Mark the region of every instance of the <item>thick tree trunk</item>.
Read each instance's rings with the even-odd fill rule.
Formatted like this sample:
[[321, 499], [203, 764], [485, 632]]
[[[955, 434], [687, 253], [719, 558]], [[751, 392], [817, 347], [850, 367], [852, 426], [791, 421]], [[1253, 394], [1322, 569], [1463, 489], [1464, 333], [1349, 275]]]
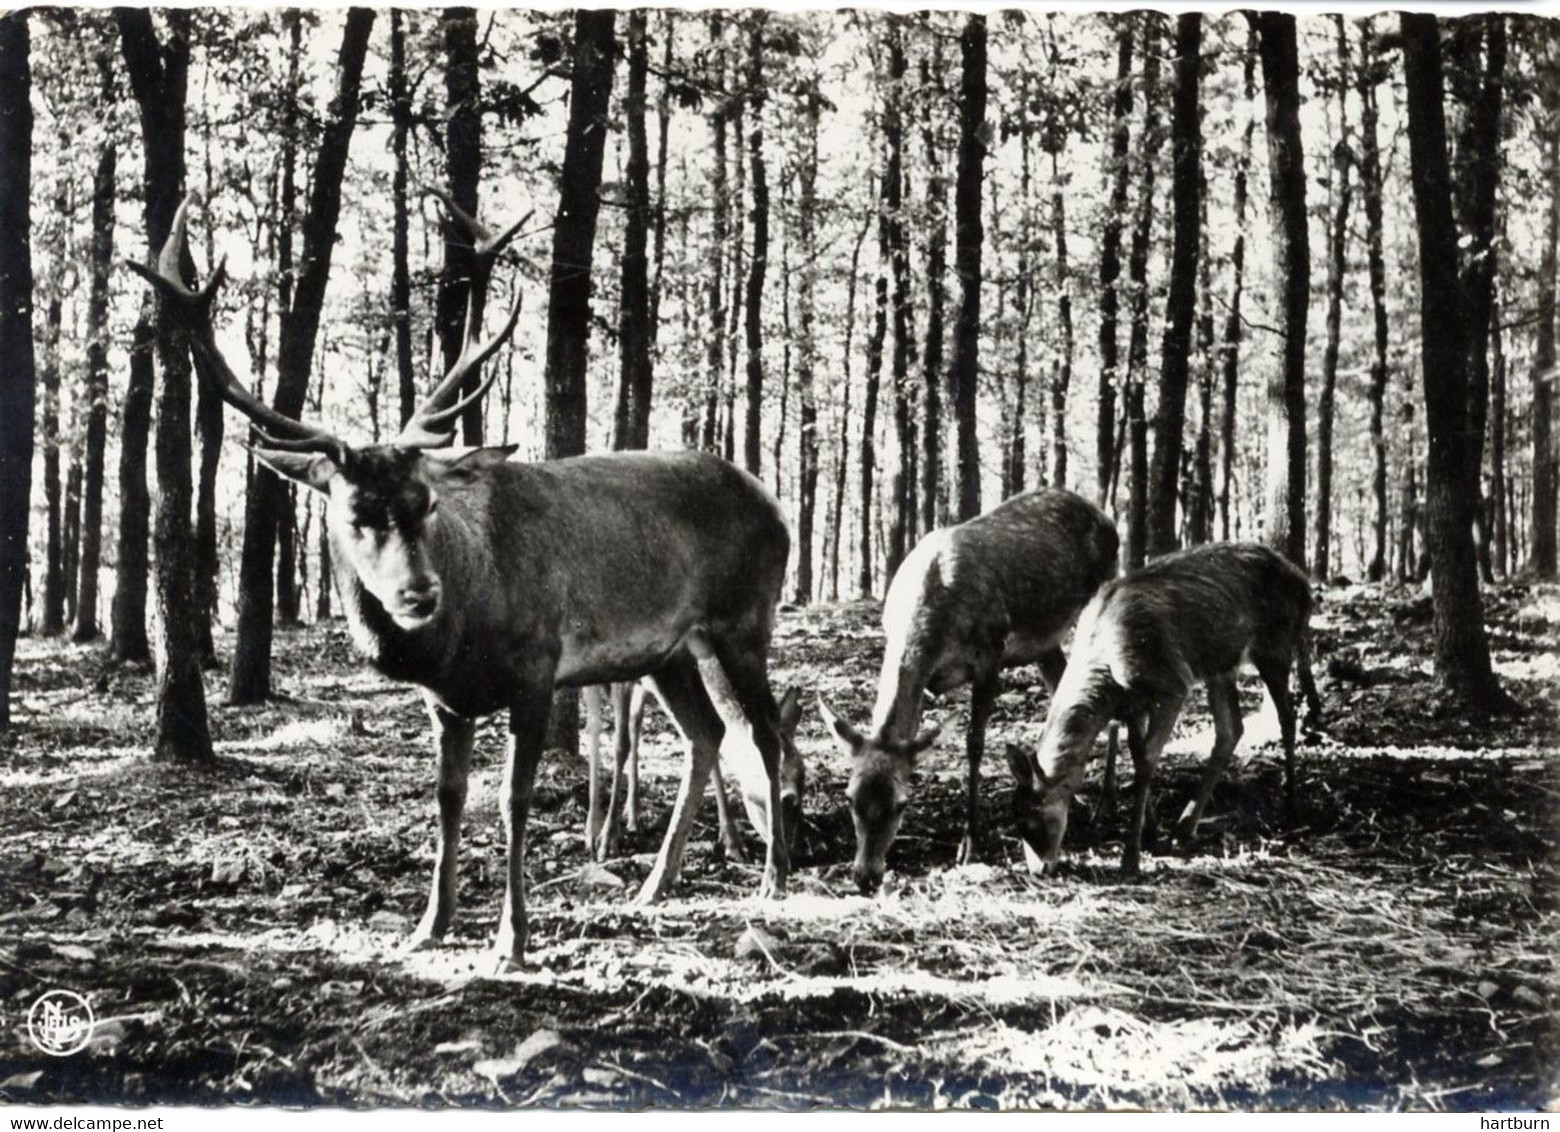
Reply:
[[1491, 380], [1490, 396], [1491, 488], [1489, 506], [1493, 570], [1503, 577], [1509, 575], [1511, 562], [1508, 516], [1508, 494], [1506, 488], [1506, 377], [1507, 369], [1501, 325], [1502, 306], [1498, 292], [1492, 296], [1489, 327]]
[[1181, 464], [1189, 365], [1196, 310], [1197, 261], [1201, 238], [1201, 131], [1199, 102], [1201, 35], [1201, 15], [1192, 12], [1177, 17], [1176, 70], [1172, 125], [1173, 181], [1173, 247], [1160, 372], [1153, 463], [1150, 473], [1147, 525], [1147, 550], [1155, 555], [1172, 551], [1177, 545], [1176, 510], [1178, 480]]
[[1269, 375], [1267, 391], [1268, 444], [1265, 540], [1304, 569], [1306, 561], [1305, 501], [1306, 447], [1304, 378], [1309, 287], [1309, 248], [1306, 210], [1304, 160], [1300, 126], [1299, 71], [1295, 16], [1286, 13], [1264, 12], [1256, 17], [1265, 95], [1270, 187], [1269, 210], [1275, 293], [1274, 304], [1281, 341]]
[[923, 397], [921, 526], [924, 531], [934, 530], [940, 522], [939, 501], [947, 495], [943, 474], [942, 432], [942, 394], [946, 299], [948, 182], [944, 171], [936, 121], [936, 107], [939, 101], [932, 83], [941, 83], [944, 69], [942, 39], [934, 36], [929, 60], [924, 54], [919, 63], [919, 77], [922, 94], [921, 117], [923, 146], [927, 170], [925, 196], [927, 235], [926, 281], [927, 317], [922, 358]]
[[[600, 186], [614, 69], [615, 11], [579, 11], [574, 15], [574, 56], [565, 147], [551, 254], [545, 365], [545, 457], [551, 460], [584, 453], [586, 444], [588, 342], [591, 316], [592, 266], [600, 201]], [[553, 699], [548, 744], [577, 754], [579, 722], [577, 693], [562, 689]]]
[[909, 312], [909, 259], [904, 211], [904, 82], [907, 69], [901, 18], [891, 14], [887, 20], [888, 70], [883, 105], [886, 152], [882, 199], [885, 212], [892, 279], [892, 349], [890, 369], [893, 393], [893, 420], [897, 458], [890, 481], [891, 506], [884, 575], [891, 578], [904, 558], [914, 496], [914, 476], [907, 472], [913, 457], [908, 379], [910, 341]]
[[1134, 20], [1130, 15], [1117, 15], [1117, 72], [1112, 97], [1112, 134], [1110, 155], [1111, 197], [1101, 241], [1099, 315], [1099, 366], [1095, 447], [1096, 457], [1097, 504], [1105, 508], [1110, 493], [1111, 469], [1115, 462], [1114, 439], [1116, 412], [1116, 390], [1119, 378], [1118, 316], [1121, 242], [1130, 175], [1130, 127], [1132, 112], [1132, 68]]
[[1221, 406], [1217, 500], [1220, 519], [1220, 538], [1230, 540], [1238, 523], [1233, 516], [1232, 484], [1236, 462], [1235, 445], [1240, 348], [1243, 335], [1241, 308], [1243, 298], [1249, 177], [1255, 124], [1255, 75], [1257, 55], [1254, 29], [1248, 33], [1248, 48], [1245, 59], [1243, 89], [1248, 115], [1234, 176], [1235, 240], [1231, 255], [1231, 289], [1221, 348]]
[[765, 102], [763, 62], [763, 38], [767, 17], [763, 10], [755, 10], [749, 14], [749, 35], [745, 93], [751, 116], [748, 144], [752, 189], [753, 249], [745, 296], [746, 384], [746, 407], [743, 452], [744, 466], [754, 476], [761, 475], [763, 386], [764, 382], [762, 304], [769, 252], [769, 194], [763, 144], [763, 113]]
[[410, 311], [409, 226], [407, 138], [412, 122], [412, 106], [407, 84], [405, 30], [406, 11], [391, 8], [391, 52], [389, 78], [390, 112], [392, 116], [391, 146], [394, 164], [392, 176], [392, 276], [390, 300], [395, 339], [399, 424], [404, 426], [415, 410], [419, 398], [414, 367]]
[[145, 621], [149, 576], [149, 522], [151, 499], [147, 484], [146, 467], [155, 373], [153, 358], [154, 341], [153, 302], [148, 297], [133, 331], [121, 429], [118, 480], [120, 513], [115, 574], [115, 592], [111, 608], [111, 655], [121, 663], [140, 663], [150, 660], [150, 645]]
[[982, 219], [982, 187], [986, 146], [982, 139], [987, 103], [987, 31], [985, 15], [973, 13], [967, 17], [961, 37], [960, 136], [955, 194], [956, 268], [960, 282], [960, 303], [955, 325], [950, 377], [957, 434], [957, 519], [964, 522], [981, 512], [981, 475], [977, 438], [980, 309], [984, 231]]
[[[283, 311], [281, 337], [277, 353], [277, 383], [272, 405], [279, 411], [296, 418], [304, 407], [340, 213], [343, 176], [359, 107], [362, 72], [374, 13], [366, 9], [348, 10], [339, 57], [338, 87], [317, 152], [303, 232], [303, 250], [289, 304]], [[228, 699], [233, 705], [263, 702], [270, 695], [273, 594], [272, 557], [279, 529], [292, 523], [286, 483], [269, 472], [258, 472], [253, 479], [246, 509], [246, 523], [240, 567], [238, 615]], [[294, 574], [284, 564], [277, 574], [291, 587]]]
[[1468, 376], [1468, 325], [1458, 277], [1458, 231], [1453, 217], [1443, 104], [1440, 37], [1435, 15], [1401, 15], [1409, 124], [1410, 164], [1420, 251], [1422, 364], [1429, 446], [1427, 469], [1428, 538], [1433, 580], [1435, 665], [1439, 678], [1452, 692], [1482, 706], [1499, 706], [1507, 702], [1491, 668], [1483, 621], [1470, 519], [1479, 497], [1468, 450], [1475, 444], [1470, 431]]
[[[482, 154], [482, 132], [476, 10], [468, 7], [450, 7], [441, 14], [445, 63], [445, 151], [448, 193], [455, 203], [470, 216], [477, 216]], [[437, 299], [439, 337], [445, 370], [452, 368], [463, 347], [463, 330], [474, 260], [472, 248], [446, 225], [443, 266]], [[461, 437], [465, 445], [481, 445], [484, 427], [480, 399], [472, 404], [461, 414]], [[480, 381], [480, 367], [474, 367], [462, 385], [462, 395], [474, 392]], [[472, 314], [480, 326], [483, 312], [479, 301]]]
[[1335, 394], [1340, 351], [1342, 303], [1347, 257], [1349, 212], [1352, 199], [1350, 129], [1347, 114], [1347, 92], [1349, 88], [1349, 60], [1348, 41], [1342, 16], [1334, 16], [1338, 53], [1337, 104], [1339, 136], [1333, 150], [1331, 185], [1332, 206], [1328, 232], [1326, 343], [1323, 356], [1322, 385], [1318, 405], [1313, 567], [1313, 575], [1324, 582], [1331, 574], [1332, 530], [1333, 426]]
[[33, 434], [36, 376], [32, 332], [31, 183], [32, 161], [32, 128], [29, 12], [23, 10], [0, 13], [0, 355], [6, 362], [0, 369], [0, 732], [10, 725], [10, 694], [15, 646], [21, 623], [22, 601], [28, 574], [27, 552], [34, 439]]
[[1125, 434], [1128, 469], [1128, 500], [1124, 564], [1130, 570], [1143, 565], [1147, 550], [1147, 489], [1148, 467], [1145, 391], [1149, 326], [1148, 258], [1154, 230], [1155, 174], [1161, 140], [1159, 125], [1159, 13], [1143, 13], [1143, 68], [1144, 116], [1140, 147], [1138, 200], [1128, 264], [1130, 325], [1125, 406]]
[[644, 449], [648, 444], [653, 375], [651, 352], [650, 298], [648, 292], [649, 165], [645, 120], [648, 66], [646, 10], [638, 9], [629, 13], [628, 38], [629, 60], [627, 97], [624, 102], [629, 153], [625, 174], [625, 221], [621, 271], [619, 326], [620, 376], [613, 445], [616, 449]]
[[92, 279], [88, 305], [87, 386], [88, 405], [84, 483], [81, 574], [74, 640], [81, 642], [96, 640], [101, 634], [98, 610], [101, 557], [104, 472], [107, 431], [109, 278], [113, 265], [113, 239], [117, 150], [112, 138], [103, 144], [94, 178], [91, 260]]

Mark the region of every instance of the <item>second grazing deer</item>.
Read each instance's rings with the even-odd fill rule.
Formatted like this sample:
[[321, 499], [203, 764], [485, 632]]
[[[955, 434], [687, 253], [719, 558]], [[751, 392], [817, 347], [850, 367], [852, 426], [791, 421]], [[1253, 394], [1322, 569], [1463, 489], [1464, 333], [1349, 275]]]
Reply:
[[978, 786], [986, 726], [996, 701], [1002, 667], [1038, 662], [1045, 682], [1055, 689], [1066, 663], [1059, 643], [1099, 585], [1116, 574], [1118, 537], [1110, 520], [1094, 505], [1067, 490], [1045, 489], [1020, 495], [967, 522], [929, 533], [911, 550], [891, 582], [882, 613], [885, 646], [871, 726], [863, 734], [819, 702], [827, 723], [853, 762], [847, 792], [858, 844], [853, 877], [864, 895], [877, 890], [886, 869], [886, 854], [895, 837], [910, 797], [910, 777], [916, 756], [936, 739], [937, 729], [918, 732], [926, 693], [942, 694], [968, 684], [972, 689], [966, 748], [968, 763], [965, 832], [957, 857], [961, 864], [971, 859], [978, 832]]
[[[586, 688], [581, 702], [585, 711], [589, 765], [588, 808], [585, 835], [587, 851], [603, 862], [617, 853], [622, 830], [637, 831], [639, 818], [639, 754], [648, 688], [644, 682], [623, 682]], [[719, 838], [727, 859], [741, 862], [744, 858], [740, 837], [727, 795], [723, 776], [718, 761], [710, 771], [717, 806]], [[778, 703], [778, 729], [789, 754], [794, 758], [794, 737], [801, 713], [799, 690], [790, 688]], [[608, 699], [612, 702], [614, 755], [609, 791], [604, 796], [601, 786], [601, 736]]]
[[1308, 619], [1313, 600], [1307, 575], [1275, 551], [1261, 545], [1220, 543], [1202, 546], [1156, 558], [1139, 571], [1104, 586], [1080, 618], [1070, 661], [1053, 698], [1037, 752], [1032, 756], [1015, 746], [1007, 749], [1016, 784], [1014, 815], [1025, 841], [1046, 867], [1058, 860], [1071, 798], [1079, 786], [1096, 737], [1109, 720], [1124, 721], [1135, 769], [1133, 814], [1122, 866], [1129, 873], [1138, 871], [1150, 785], [1162, 751], [1192, 686], [1206, 683], [1216, 736], [1208, 768], [1181, 824], [1180, 835], [1188, 840], [1194, 833], [1216, 784], [1229, 765], [1243, 729], [1235, 676], [1243, 661], [1253, 664], [1272, 697], [1280, 722], [1285, 758], [1286, 797], [1291, 818], [1297, 809], [1295, 774], [1296, 715], [1288, 684], [1298, 658], [1302, 689], [1313, 712], [1319, 707], [1310, 668]]
[[640, 898], [664, 895], [677, 876], [688, 828], [714, 762], [724, 752], [741, 781], [745, 802], [768, 843], [761, 892], [780, 893], [788, 880], [790, 835], [799, 822], [802, 769], [794, 751], [782, 743], [767, 674], [768, 651], [789, 553], [789, 537], [778, 504], [758, 480], [717, 457], [691, 452], [624, 452], [532, 463], [511, 462], [512, 446], [441, 454], [462, 411], [486, 394], [499, 367], [491, 367], [470, 393], [462, 387], [513, 331], [519, 315], [518, 295], [499, 334], [480, 340], [481, 315], [494, 261], [520, 225], [496, 235], [445, 199], [457, 237], [475, 250], [462, 353], [391, 444], [358, 446], [276, 411], [251, 394], [220, 353], [211, 317], [223, 266], [197, 291], [180, 278], [189, 200], [181, 205], [155, 270], [134, 265], [182, 317], [201, 378], [263, 430], [256, 454], [271, 469], [323, 494], [334, 574], [355, 645], [384, 675], [422, 687], [435, 730], [438, 753], [438, 839], [431, 895], [412, 942], [422, 945], [443, 938], [455, 913], [458, 845], [476, 723], [483, 716], [507, 710], [510, 737], [499, 799], [508, 841], [505, 897], [495, 945], [502, 964], [521, 961], [528, 929], [525, 901], [524, 839], [554, 688], [648, 678], [691, 745], [668, 835]]

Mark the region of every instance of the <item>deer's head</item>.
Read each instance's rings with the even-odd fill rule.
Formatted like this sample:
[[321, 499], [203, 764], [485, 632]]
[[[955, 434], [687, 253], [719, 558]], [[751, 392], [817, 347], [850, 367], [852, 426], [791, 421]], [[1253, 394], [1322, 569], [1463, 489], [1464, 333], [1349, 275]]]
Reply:
[[886, 854], [897, 833], [910, 798], [909, 784], [917, 756], [935, 741], [941, 729], [934, 727], [906, 741], [895, 741], [883, 735], [866, 736], [835, 714], [820, 697], [819, 708], [838, 745], [852, 760], [847, 792], [857, 844], [852, 876], [863, 895], [871, 895], [879, 888], [886, 870]]
[[[781, 750], [780, 773], [781, 830], [788, 851], [793, 848], [803, 821], [803, 799], [805, 795], [805, 766], [795, 743], [795, 737], [802, 713], [800, 690], [794, 687], [787, 690], [778, 703], [777, 730]], [[745, 788], [742, 792], [743, 805], [755, 829], [767, 835], [768, 794], [750, 793]]]
[[493, 264], [525, 220], [496, 236], [444, 196], [453, 236], [471, 244], [474, 256], [462, 352], [390, 444], [356, 447], [319, 426], [288, 417], [253, 395], [238, 378], [217, 346], [211, 315], [215, 297], [225, 278], [225, 264], [218, 265], [202, 288], [186, 284], [179, 269], [185, 250], [188, 209], [193, 198], [187, 197], [179, 208], [155, 269], [130, 263], [179, 313], [189, 334], [198, 375], [253, 422], [259, 442], [251, 447], [258, 458], [275, 472], [327, 496], [325, 516], [335, 546], [362, 584], [400, 628], [414, 631], [436, 618], [444, 594], [430, 551], [437, 524], [440, 492], [469, 485], [514, 453], [514, 447], [480, 448], [460, 454], [438, 451], [452, 440], [455, 420], [485, 395], [498, 371], [492, 366], [472, 391], [462, 394], [462, 386], [514, 331], [520, 311], [519, 291], [500, 331], [485, 341], [480, 340], [480, 324]]

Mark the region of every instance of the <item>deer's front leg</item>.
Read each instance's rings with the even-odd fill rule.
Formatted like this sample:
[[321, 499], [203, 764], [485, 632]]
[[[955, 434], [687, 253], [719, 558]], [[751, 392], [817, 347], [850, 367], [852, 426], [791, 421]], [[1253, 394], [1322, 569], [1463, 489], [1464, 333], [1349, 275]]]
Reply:
[[427, 948], [442, 939], [452, 922], [457, 902], [459, 841], [475, 731], [475, 721], [451, 714], [430, 700], [428, 704], [438, 756], [436, 793], [439, 812], [439, 821], [433, 875], [427, 909], [408, 942], [412, 949]]
[[526, 825], [531, 804], [535, 773], [544, 747], [551, 704], [552, 681], [550, 670], [544, 680], [538, 679], [528, 684], [515, 699], [510, 712], [510, 735], [500, 796], [507, 846], [506, 892], [495, 943], [495, 953], [501, 970], [522, 964], [528, 929], [525, 896], [524, 858]]
[[994, 673], [978, 678], [972, 688], [970, 725], [967, 735], [968, 776], [966, 806], [966, 829], [958, 850], [957, 863], [963, 865], [974, 861], [979, 832], [979, 796], [980, 764], [983, 758], [985, 731], [994, 707], [999, 682]]

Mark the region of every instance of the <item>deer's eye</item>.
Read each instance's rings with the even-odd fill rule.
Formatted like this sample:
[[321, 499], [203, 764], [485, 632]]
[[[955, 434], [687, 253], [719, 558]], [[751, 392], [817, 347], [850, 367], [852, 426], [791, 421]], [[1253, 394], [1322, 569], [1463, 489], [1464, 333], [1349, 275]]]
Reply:
[[430, 495], [430, 497], [427, 509], [427, 514], [431, 516], [437, 512], [438, 508], [438, 499], [437, 495]]

